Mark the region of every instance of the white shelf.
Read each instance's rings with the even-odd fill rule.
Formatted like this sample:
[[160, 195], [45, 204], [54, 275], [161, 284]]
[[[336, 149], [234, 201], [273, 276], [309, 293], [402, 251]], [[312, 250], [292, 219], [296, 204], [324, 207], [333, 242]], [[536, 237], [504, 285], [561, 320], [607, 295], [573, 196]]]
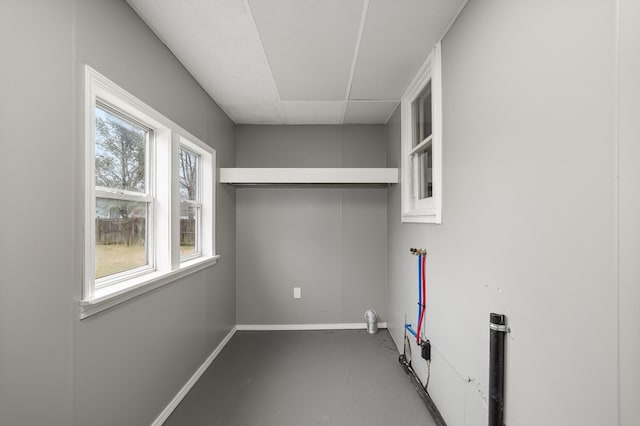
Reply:
[[235, 185], [274, 185], [279, 186], [302, 185], [386, 185], [398, 182], [398, 168], [393, 168], [220, 168], [220, 182]]

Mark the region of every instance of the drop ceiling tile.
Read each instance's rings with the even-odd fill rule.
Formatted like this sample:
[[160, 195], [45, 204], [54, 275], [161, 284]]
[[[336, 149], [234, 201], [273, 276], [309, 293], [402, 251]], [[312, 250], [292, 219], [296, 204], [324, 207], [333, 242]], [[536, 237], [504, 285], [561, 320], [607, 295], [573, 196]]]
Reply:
[[267, 56], [281, 100], [345, 100], [361, 18], [364, 0], [250, 0], [251, 10]]
[[353, 100], [364, 99], [400, 99], [407, 86], [430, 52], [434, 44], [439, 40], [447, 26], [461, 7], [464, 0], [370, 0], [349, 98]]
[[245, 1], [229, 0], [192, 0], [187, 2], [178, 0], [126, 0], [159, 37], [209, 94], [218, 103], [226, 110], [232, 110], [225, 107], [228, 103], [272, 101], [278, 101], [278, 94], [248, 5]]
[[[345, 99], [364, 8], [366, 0], [126, 0], [208, 93], [237, 123], [300, 124], [352, 122], [378, 122], [391, 105], [350, 103], [346, 109]], [[435, 42], [465, 0], [369, 0], [366, 17], [350, 95], [350, 100], [398, 99]]]
[[286, 116], [282, 105], [280, 101], [264, 101], [262, 102], [233, 103], [224, 105], [225, 112], [238, 124], [284, 124]]
[[385, 124], [397, 106], [399, 102], [395, 101], [348, 101], [344, 121], [345, 124]]
[[282, 103], [286, 116], [286, 124], [341, 124], [345, 105], [345, 101], [283, 101]]

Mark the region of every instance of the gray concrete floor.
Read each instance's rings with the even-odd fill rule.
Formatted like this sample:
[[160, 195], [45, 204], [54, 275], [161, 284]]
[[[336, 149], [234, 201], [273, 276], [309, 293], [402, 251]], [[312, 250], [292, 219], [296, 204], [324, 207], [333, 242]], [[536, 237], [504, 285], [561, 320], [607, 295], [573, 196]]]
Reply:
[[435, 425], [429, 413], [397, 360], [398, 354], [389, 334], [385, 329], [372, 336], [363, 330], [339, 331], [293, 331], [237, 332], [228, 344], [169, 418], [164, 425], [193, 426], [208, 425], [269, 426], [343, 425], [347, 426]]

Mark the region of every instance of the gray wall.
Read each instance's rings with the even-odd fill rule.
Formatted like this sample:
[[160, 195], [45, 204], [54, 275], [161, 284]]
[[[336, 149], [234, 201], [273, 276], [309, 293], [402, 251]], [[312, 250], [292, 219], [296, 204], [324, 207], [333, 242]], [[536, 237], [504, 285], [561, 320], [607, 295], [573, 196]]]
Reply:
[[[389, 237], [389, 320], [394, 341], [402, 348], [402, 322], [405, 311], [415, 323], [416, 273], [408, 248], [417, 244], [429, 249], [427, 331], [434, 345], [429, 391], [450, 426], [486, 424], [488, 379], [488, 316], [491, 311], [507, 314], [512, 331], [507, 341], [506, 425], [592, 425], [617, 424], [618, 412], [618, 321], [615, 246], [616, 241], [614, 112], [615, 42], [614, 1], [543, 1], [515, 2], [471, 0], [443, 40], [444, 161], [442, 225], [400, 225], [399, 187], [389, 191], [388, 233]], [[389, 166], [399, 165], [400, 136], [397, 113], [389, 125]], [[426, 373], [423, 363], [415, 363], [423, 380]], [[637, 115], [637, 105], [630, 110]]]
[[640, 2], [632, 0], [622, 0], [620, 4], [620, 115], [619, 125], [620, 147], [619, 153], [620, 165], [619, 209], [620, 285], [620, 355], [621, 425], [632, 425], [640, 423], [640, 363], [640, 284], [640, 227], [640, 151], [640, 122], [638, 118], [640, 112], [640, 54]]
[[[364, 322], [364, 310], [374, 308], [383, 321], [385, 317], [386, 253], [386, 190], [380, 189], [289, 188], [240, 188], [236, 190], [237, 208], [237, 324], [303, 324]], [[238, 167], [386, 167], [385, 126], [250, 126], [240, 125], [236, 134], [236, 162]], [[302, 298], [294, 301], [292, 288], [302, 287]]]
[[217, 189], [217, 248], [222, 257], [216, 265], [80, 322], [76, 303], [80, 297], [82, 270], [83, 196], [82, 159], [83, 140], [80, 130], [83, 101], [83, 64], [90, 65], [216, 149], [219, 166], [234, 166], [234, 125], [123, 0], [89, 0], [75, 1], [3, 2], [2, 19], [3, 61], [12, 67], [2, 67], [2, 198], [17, 200], [12, 209], [2, 209], [2, 257], [0, 297], [0, 425], [149, 425], [235, 324], [235, 191], [220, 184]]
[[72, 34], [73, 1], [53, 1], [0, 1], [0, 43], [2, 55], [0, 71], [0, 125], [2, 129], [0, 164], [0, 193], [2, 201], [0, 212], [0, 419], [1, 425], [69, 425], [72, 418], [72, 327], [74, 312], [73, 298], [74, 286], [80, 287], [79, 274], [75, 274], [72, 248], [74, 229], [73, 214], [74, 152], [75, 148], [73, 123]]

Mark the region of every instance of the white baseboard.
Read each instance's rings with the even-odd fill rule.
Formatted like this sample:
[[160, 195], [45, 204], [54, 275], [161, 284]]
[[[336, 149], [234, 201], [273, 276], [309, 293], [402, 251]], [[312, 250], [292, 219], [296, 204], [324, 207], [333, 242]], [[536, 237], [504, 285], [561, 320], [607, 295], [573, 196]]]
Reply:
[[160, 414], [152, 424], [152, 426], [161, 426], [168, 418], [182, 400], [219, 354], [236, 332], [238, 328], [234, 326], [220, 343], [213, 351], [187, 382]]
[[[367, 329], [366, 323], [338, 323], [336, 324], [259, 324], [255, 325], [247, 324], [238, 324], [236, 327], [238, 331], [274, 331], [297, 330], [336, 330], [359, 329]], [[377, 324], [379, 329], [386, 329], [388, 325], [384, 322], [382, 322]]]

